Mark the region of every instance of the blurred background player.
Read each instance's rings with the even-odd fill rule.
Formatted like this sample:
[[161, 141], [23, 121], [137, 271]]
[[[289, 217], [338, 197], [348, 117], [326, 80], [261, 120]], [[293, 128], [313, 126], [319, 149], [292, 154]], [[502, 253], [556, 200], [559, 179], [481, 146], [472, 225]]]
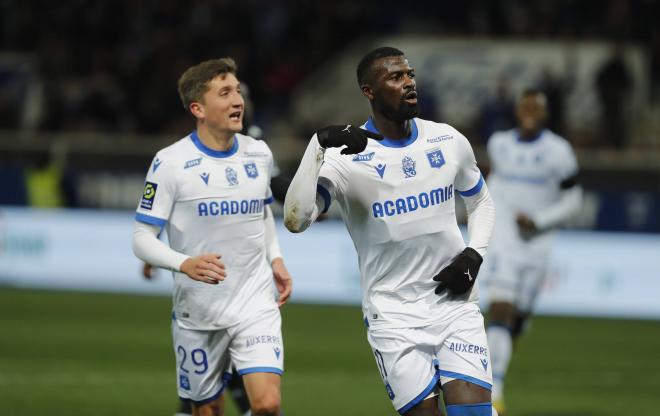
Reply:
[[496, 220], [489, 252], [485, 266], [484, 281], [488, 281], [490, 305], [489, 322], [487, 331], [494, 377], [493, 392], [494, 404], [501, 415], [503, 411], [503, 383], [512, 353], [512, 343], [520, 333], [532, 310], [534, 301], [546, 274], [553, 235], [552, 230], [577, 212], [581, 204], [582, 189], [577, 184], [578, 165], [571, 145], [563, 138], [543, 127], [548, 115], [546, 96], [538, 90], [528, 89], [521, 94], [517, 103], [516, 113], [518, 128], [494, 133], [487, 145], [491, 168], [488, 185], [496, 207]]
[[[349, 125], [325, 127], [312, 137], [287, 194], [285, 202], [285, 224], [291, 232], [302, 232], [335, 200], [358, 253], [362, 292], [362, 306], [369, 341], [388, 395], [398, 412], [407, 415], [439, 415], [438, 387], [442, 386], [448, 416], [491, 416], [491, 375], [485, 330], [478, 304], [478, 291], [473, 286], [490, 238], [494, 217], [494, 208], [467, 138], [450, 126], [416, 118], [418, 111], [415, 74], [403, 52], [392, 47], [380, 47], [366, 54], [357, 66], [358, 85], [370, 104], [373, 116], [360, 129]], [[469, 246], [465, 246], [456, 221], [454, 191], [463, 197], [469, 213]]]
[[[192, 402], [193, 415], [218, 415], [222, 410], [217, 402], [226, 384], [226, 375], [231, 362], [243, 378], [253, 415], [278, 415], [280, 406], [280, 379], [283, 369], [283, 350], [279, 307], [286, 302], [291, 292], [291, 279], [281, 257], [269, 204], [273, 199], [269, 187], [273, 156], [265, 143], [241, 134], [244, 104], [236, 74], [236, 64], [230, 57], [203, 62], [186, 70], [179, 80], [179, 91], [184, 107], [196, 118], [197, 130], [157, 154], [148, 172], [144, 193], [137, 212], [133, 244], [135, 254], [148, 264], [174, 271], [173, 339], [177, 362], [178, 393], [181, 398]], [[166, 225], [170, 247], [159, 240], [158, 235]], [[276, 303], [272, 285], [273, 277], [280, 295]]]

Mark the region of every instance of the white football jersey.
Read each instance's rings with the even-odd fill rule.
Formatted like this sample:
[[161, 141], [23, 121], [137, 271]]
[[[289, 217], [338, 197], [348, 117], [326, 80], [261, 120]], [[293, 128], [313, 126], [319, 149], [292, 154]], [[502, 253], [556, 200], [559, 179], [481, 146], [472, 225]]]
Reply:
[[491, 165], [491, 172], [487, 181], [490, 193], [496, 207], [496, 218], [491, 245], [495, 250], [502, 246], [509, 253], [516, 254], [545, 256], [550, 249], [552, 233], [546, 232], [530, 240], [523, 240], [516, 223], [516, 215], [521, 212], [532, 218], [537, 214], [559, 199], [561, 190], [560, 186], [561, 182], [576, 175], [578, 170], [575, 154], [567, 141], [549, 130], [543, 130], [533, 141], [521, 141], [517, 129], [494, 133], [488, 143], [488, 152]]
[[[373, 328], [394, 328], [422, 326], [451, 318], [465, 304], [466, 299], [449, 299], [446, 293], [439, 296], [434, 293], [437, 283], [431, 279], [465, 248], [455, 215], [455, 195], [469, 196], [479, 193], [484, 183], [471, 147], [466, 138], [451, 126], [415, 118], [412, 122], [412, 132], [410, 138], [399, 140], [385, 139], [381, 141], [369, 140], [366, 150], [356, 155], [341, 155], [338, 148], [327, 149], [319, 177], [319, 192], [326, 200], [326, 209], [332, 199], [339, 204], [341, 214], [357, 250], [361, 281], [363, 311], [368, 325]], [[479, 297], [476, 284], [467, 301], [476, 303]], [[362, 127], [375, 132], [376, 128], [371, 119]]]
[[177, 321], [183, 328], [203, 330], [221, 329], [230, 326], [251, 315], [268, 308], [276, 308], [271, 269], [267, 259], [265, 240], [264, 206], [273, 201], [269, 185], [273, 161], [271, 152], [266, 143], [241, 134], [235, 134], [233, 147], [227, 151], [216, 151], [205, 146], [194, 132], [157, 153], [147, 174], [144, 193], [137, 210], [136, 220], [166, 228], [170, 246], [173, 250], [192, 256], [208, 253], [222, 255], [221, 260], [226, 266], [227, 278], [215, 286], [193, 280], [183, 273], [174, 272], [174, 284], [173, 303]]

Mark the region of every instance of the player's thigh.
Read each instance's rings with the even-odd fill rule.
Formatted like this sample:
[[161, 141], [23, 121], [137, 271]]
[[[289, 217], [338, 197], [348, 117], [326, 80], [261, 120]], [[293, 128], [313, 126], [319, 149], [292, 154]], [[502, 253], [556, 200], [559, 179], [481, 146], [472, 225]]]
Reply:
[[[489, 350], [482, 315], [477, 308], [467, 311], [454, 320], [447, 331], [447, 335], [440, 347], [438, 352], [439, 372], [445, 400], [449, 404], [478, 403], [469, 398], [477, 397], [479, 400], [490, 401], [490, 391], [492, 387], [492, 377]], [[468, 398], [468, 402], [460, 402]], [[461, 381], [456, 383], [452, 381]]]
[[279, 309], [275, 307], [258, 313], [231, 329], [232, 340], [229, 348], [232, 361], [239, 375], [243, 376], [255, 373], [272, 373], [280, 376], [283, 372], [284, 349], [281, 328], [281, 318]]
[[534, 263], [526, 263], [521, 266], [521, 274], [524, 278], [521, 281], [518, 290], [516, 306], [518, 310], [528, 315], [532, 310], [538, 294], [545, 280], [547, 273], [547, 263], [539, 261]]
[[243, 378], [245, 388], [252, 408], [263, 409], [279, 409], [281, 400], [281, 375], [273, 373], [259, 373], [257, 372], [244, 375]]
[[405, 413], [419, 405], [426, 399], [434, 397], [438, 390], [438, 377], [433, 346], [428, 343], [428, 336], [423, 330], [414, 328], [404, 329], [369, 329], [368, 338], [378, 370], [385, 386], [385, 391], [399, 413]]
[[185, 400], [190, 400], [193, 404], [198, 406], [214, 402], [220, 395], [224, 388], [228, 374], [229, 362], [229, 346], [230, 338], [226, 330], [212, 331], [199, 331], [180, 328], [174, 320], [172, 325], [173, 343], [176, 361], [177, 386], [179, 397]]
[[488, 298], [491, 303], [495, 302], [515, 304], [517, 296], [520, 278], [517, 261], [511, 255], [507, 255], [500, 252], [488, 253], [488, 262], [480, 276], [486, 290]]

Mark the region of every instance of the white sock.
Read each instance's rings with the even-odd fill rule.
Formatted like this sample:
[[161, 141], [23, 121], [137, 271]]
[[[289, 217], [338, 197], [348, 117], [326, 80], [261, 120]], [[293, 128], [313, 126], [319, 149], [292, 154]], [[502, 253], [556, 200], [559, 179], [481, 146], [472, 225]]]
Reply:
[[487, 330], [487, 337], [490, 350], [490, 355], [493, 377], [493, 386], [492, 395], [494, 401], [502, 399], [504, 379], [510, 362], [512, 350], [512, 339], [509, 330], [503, 326], [495, 325], [490, 325]]

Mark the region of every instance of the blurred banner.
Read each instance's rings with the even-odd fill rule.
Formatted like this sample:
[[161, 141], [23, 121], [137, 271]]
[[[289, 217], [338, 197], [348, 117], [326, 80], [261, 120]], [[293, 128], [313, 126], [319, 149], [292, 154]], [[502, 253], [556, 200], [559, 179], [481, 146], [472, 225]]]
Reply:
[[[165, 295], [171, 292], [171, 274], [162, 271], [150, 282], [141, 276], [141, 262], [132, 255], [131, 244], [133, 213], [124, 211], [60, 210], [36, 210], [13, 208], [0, 208], [0, 285], [16, 287], [153, 294]], [[541, 292], [537, 309], [539, 313], [552, 315], [597, 316], [660, 319], [660, 280], [657, 275], [660, 268], [660, 236], [648, 234], [561, 231], [558, 235], [553, 250], [550, 274]], [[293, 302], [360, 305], [360, 293], [356, 253], [343, 224], [337, 221], [319, 222], [302, 234], [291, 234], [278, 223], [280, 240], [287, 264], [294, 278]], [[481, 290], [484, 303], [486, 290]]]

